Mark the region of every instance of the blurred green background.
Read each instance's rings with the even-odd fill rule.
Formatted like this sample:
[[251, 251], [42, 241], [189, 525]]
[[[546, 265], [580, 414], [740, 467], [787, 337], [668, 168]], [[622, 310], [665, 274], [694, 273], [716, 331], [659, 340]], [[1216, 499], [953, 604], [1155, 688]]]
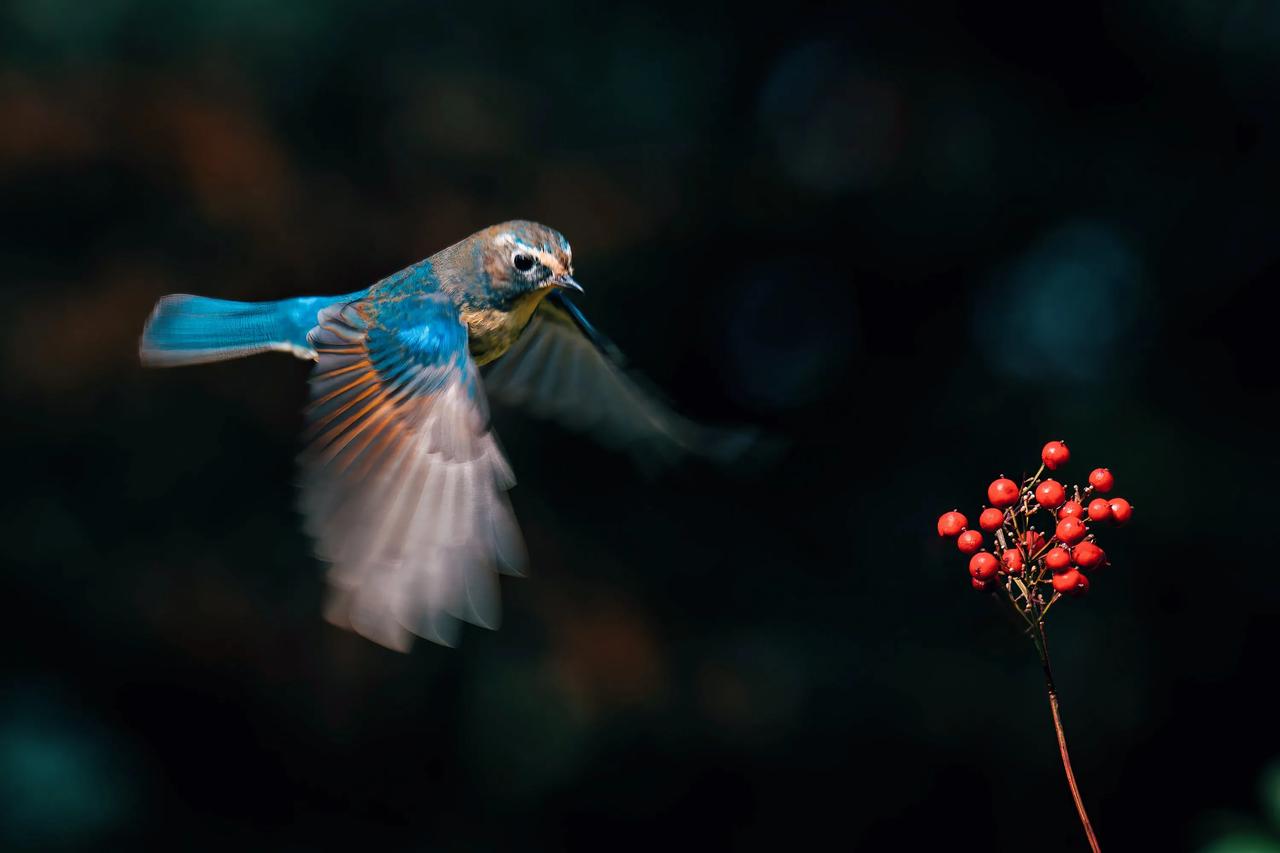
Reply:
[[[1067, 439], [1076, 477], [1108, 464], [1136, 509], [1135, 524], [1102, 540], [1114, 563], [1084, 600], [1056, 608], [1050, 634], [1077, 773], [1099, 835], [1108, 849], [1275, 851], [1279, 737], [1270, 690], [1280, 598], [1272, 552], [1278, 389], [1270, 291], [1280, 264], [1280, 5], [1259, 0], [1079, 3], [1056, 10], [963, 3], [802, 4], [749, 13], [738, 4], [207, 2], [10, 0], [0, 5], [0, 276], [8, 325], [0, 350], [5, 447], [0, 847], [512, 850], [786, 849], [823, 840], [853, 849], [1082, 849], [1032, 649], [992, 601], [970, 591], [962, 557], [932, 532], [939, 511], [977, 512], [990, 477], [1032, 469], [1045, 439]], [[508, 412], [497, 423], [521, 483], [512, 494], [531, 549], [532, 577], [503, 583], [503, 630], [466, 630], [460, 649], [391, 654], [320, 620], [323, 574], [298, 526], [293, 469], [308, 366], [280, 355], [173, 372], [141, 372], [135, 341], [154, 299], [174, 290], [244, 300], [356, 290], [489, 224], [518, 216], [547, 222], [572, 240], [585, 310], [683, 410], [709, 421], [760, 424], [790, 444], [773, 468], [728, 473], [693, 464], [653, 482], [589, 440]]]

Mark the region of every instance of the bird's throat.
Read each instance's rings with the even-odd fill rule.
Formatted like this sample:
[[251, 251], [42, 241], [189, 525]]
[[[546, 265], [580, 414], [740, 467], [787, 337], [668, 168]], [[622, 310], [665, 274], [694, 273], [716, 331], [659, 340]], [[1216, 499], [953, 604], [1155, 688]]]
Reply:
[[506, 352], [522, 332], [542, 300], [551, 292], [551, 288], [541, 288], [535, 291], [521, 295], [510, 308], [462, 308], [461, 316], [468, 329], [470, 354], [477, 365], [484, 365], [498, 358]]

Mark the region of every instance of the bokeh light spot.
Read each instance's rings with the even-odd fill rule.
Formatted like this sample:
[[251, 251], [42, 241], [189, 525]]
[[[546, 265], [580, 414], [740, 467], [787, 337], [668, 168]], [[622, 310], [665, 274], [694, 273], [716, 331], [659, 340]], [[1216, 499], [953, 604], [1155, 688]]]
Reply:
[[744, 284], [734, 298], [728, 333], [728, 360], [725, 368], [730, 389], [736, 398], [760, 410], [781, 410], [801, 406], [819, 399], [842, 378], [858, 335], [856, 315], [847, 284], [798, 262], [742, 273]]
[[121, 824], [129, 815], [133, 799], [129, 774], [108, 736], [89, 720], [80, 719], [40, 698], [19, 697], [0, 721], [0, 841], [21, 846], [68, 845], [91, 841]]
[[759, 112], [765, 135], [771, 141], [787, 177], [807, 189], [832, 192], [875, 186], [883, 179], [901, 151], [901, 98], [895, 86], [860, 71], [848, 49], [835, 43], [821, 42], [804, 45], [783, 56], [762, 89]]
[[1124, 239], [1110, 226], [1097, 222], [1076, 222], [1057, 228], [1037, 240], [1032, 247], [995, 275], [978, 298], [972, 325], [978, 346], [994, 370], [1016, 379], [1061, 379], [1089, 382], [1107, 377], [1126, 360], [1116, 355], [1141, 306], [1141, 261]]

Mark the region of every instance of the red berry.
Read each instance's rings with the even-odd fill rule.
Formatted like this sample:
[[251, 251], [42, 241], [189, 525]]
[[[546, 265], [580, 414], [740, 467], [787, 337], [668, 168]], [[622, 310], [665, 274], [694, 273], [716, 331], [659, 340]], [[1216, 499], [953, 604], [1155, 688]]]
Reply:
[[981, 529], [987, 532], [993, 532], [1003, 526], [1004, 514], [1002, 510], [992, 507], [983, 510], [979, 517], [979, 525]]
[[1049, 479], [1042, 482], [1037, 488], [1035, 494], [1036, 499], [1041, 506], [1052, 509], [1062, 505], [1065, 500], [1065, 489], [1055, 480]]
[[961, 552], [968, 554], [972, 554], [979, 550], [983, 543], [983, 538], [981, 533], [975, 530], [966, 530], [957, 537], [957, 546]]
[[1115, 498], [1110, 501], [1109, 507], [1113, 519], [1117, 525], [1125, 524], [1132, 518], [1132, 508], [1129, 502], [1122, 498]]
[[1058, 441], [1052, 441], [1043, 446], [1041, 457], [1044, 464], [1050, 471], [1054, 470], [1067, 463], [1070, 457], [1069, 451], [1065, 443]]
[[1045, 544], [1045, 539], [1039, 532], [1033, 529], [1028, 529], [1019, 540], [1027, 554], [1032, 557], [1038, 554], [1040, 550], [1044, 548]]
[[1089, 584], [1088, 580], [1082, 573], [1075, 569], [1070, 570], [1053, 576], [1052, 585], [1056, 592], [1068, 595], [1079, 595], [1087, 592]]
[[1114, 477], [1107, 468], [1096, 468], [1089, 474], [1088, 481], [1098, 492], [1105, 493], [1110, 492], [1114, 485]]
[[1023, 557], [1020, 551], [1016, 549], [1006, 549], [1001, 556], [1001, 561], [1005, 570], [1008, 574], [1015, 575], [1023, 573], [1024, 562]]
[[980, 580], [977, 578], [971, 578], [971, 584], [974, 589], [980, 591], [988, 589], [993, 583], [989, 580]]
[[1045, 564], [1049, 569], [1055, 573], [1060, 573], [1070, 568], [1072, 559], [1071, 552], [1067, 549], [1063, 547], [1054, 547], [1047, 552], [1044, 558]]
[[1085, 541], [1076, 545], [1072, 551], [1072, 558], [1078, 567], [1085, 570], [1096, 568], [1105, 562], [1105, 554], [1102, 549], [1092, 542]]
[[1057, 516], [1059, 520], [1069, 517], [1078, 517], [1083, 514], [1084, 509], [1078, 501], [1073, 500], [1066, 501], [1058, 511]]
[[1090, 520], [1099, 522], [1111, 520], [1112, 514], [1109, 503], [1106, 499], [1100, 498], [1096, 498], [1089, 503], [1087, 513]]
[[1010, 506], [1017, 502], [1019, 494], [1019, 488], [1012, 480], [1005, 478], [999, 478], [991, 483], [988, 488], [988, 500], [995, 507], [1002, 508]]
[[937, 524], [937, 528], [939, 536], [944, 537], [952, 537], [957, 536], [966, 529], [968, 522], [966, 517], [961, 513], [957, 511], [951, 511], [943, 514], [939, 517]]
[[1056, 529], [1056, 534], [1058, 539], [1068, 544], [1073, 544], [1080, 541], [1085, 536], [1087, 531], [1084, 523], [1078, 518], [1074, 517], [1070, 517], [1059, 522]]
[[983, 551], [973, 555], [969, 564], [969, 572], [972, 578], [984, 581], [994, 578], [998, 571], [999, 563], [991, 553]]

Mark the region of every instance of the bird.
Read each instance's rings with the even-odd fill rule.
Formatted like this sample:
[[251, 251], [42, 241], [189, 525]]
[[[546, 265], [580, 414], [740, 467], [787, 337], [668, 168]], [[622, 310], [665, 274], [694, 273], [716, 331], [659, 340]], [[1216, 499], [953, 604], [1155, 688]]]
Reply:
[[193, 365], [279, 350], [312, 362], [300, 466], [300, 510], [318, 557], [328, 565], [325, 619], [392, 650], [407, 652], [418, 637], [447, 646], [456, 645], [463, 622], [494, 629], [500, 622], [499, 574], [524, 575], [528, 557], [507, 493], [516, 482], [498, 441], [490, 418], [489, 398], [633, 450], [640, 459], [696, 454], [724, 462], [739, 456], [753, 441], [748, 431], [707, 427], [680, 415], [629, 368], [618, 348], [592, 325], [567, 295], [584, 293], [574, 276], [571, 246], [560, 232], [534, 221], [515, 220], [488, 227], [361, 290], [335, 296], [307, 296], [255, 304], [179, 293], [161, 297], [145, 323], [138, 348], [145, 367]]

